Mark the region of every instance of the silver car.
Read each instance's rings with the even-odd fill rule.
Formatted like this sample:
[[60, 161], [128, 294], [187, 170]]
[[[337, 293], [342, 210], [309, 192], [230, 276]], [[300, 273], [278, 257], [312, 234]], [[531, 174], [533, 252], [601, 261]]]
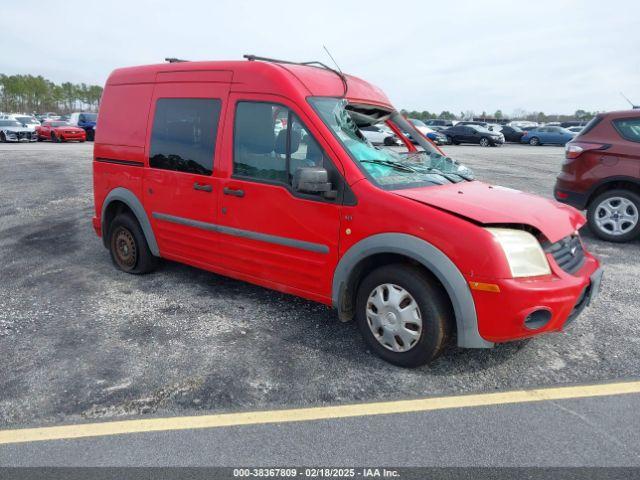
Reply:
[[25, 127], [15, 120], [1, 119], [0, 122], [0, 142], [36, 142], [39, 138], [33, 128]]

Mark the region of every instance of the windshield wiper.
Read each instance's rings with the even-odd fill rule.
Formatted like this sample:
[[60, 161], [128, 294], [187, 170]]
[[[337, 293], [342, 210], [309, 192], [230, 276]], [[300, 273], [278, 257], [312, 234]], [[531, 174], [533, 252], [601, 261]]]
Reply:
[[401, 171], [412, 173], [420, 173], [412, 167], [408, 165], [402, 164], [398, 162], [395, 162], [377, 159], [372, 159], [370, 160], [367, 159], [363, 160], [358, 160], [362, 163], [369, 163], [387, 166], [396, 170]]

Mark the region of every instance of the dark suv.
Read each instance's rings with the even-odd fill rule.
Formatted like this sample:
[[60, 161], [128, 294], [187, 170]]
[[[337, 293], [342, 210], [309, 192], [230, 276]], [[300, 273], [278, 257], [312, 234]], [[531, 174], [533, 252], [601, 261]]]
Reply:
[[602, 239], [617, 242], [628, 241], [640, 235], [640, 110], [631, 110], [600, 114], [590, 121], [581, 133], [566, 145], [566, 158], [562, 166], [562, 172], [558, 175], [554, 193], [557, 200], [587, 211], [588, 222], [593, 232]]

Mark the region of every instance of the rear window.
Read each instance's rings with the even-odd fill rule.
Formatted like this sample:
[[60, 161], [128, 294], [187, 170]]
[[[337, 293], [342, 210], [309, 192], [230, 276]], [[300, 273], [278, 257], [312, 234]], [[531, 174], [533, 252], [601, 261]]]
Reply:
[[152, 132], [150, 150], [150, 166], [154, 168], [206, 175], [211, 175], [213, 168], [213, 162], [219, 117], [221, 108], [221, 101], [217, 99], [164, 98], [157, 101]]
[[79, 121], [82, 122], [96, 122], [97, 116], [97, 114], [93, 113], [83, 113], [79, 115]]
[[582, 131], [580, 133], [578, 136], [580, 137], [588, 133], [589, 132], [602, 121], [603, 117], [604, 116], [598, 115], [597, 115], [589, 121]]
[[624, 118], [622, 119], [617, 119], [613, 121], [614, 126], [620, 135], [627, 140], [635, 142], [640, 142], [640, 118]]

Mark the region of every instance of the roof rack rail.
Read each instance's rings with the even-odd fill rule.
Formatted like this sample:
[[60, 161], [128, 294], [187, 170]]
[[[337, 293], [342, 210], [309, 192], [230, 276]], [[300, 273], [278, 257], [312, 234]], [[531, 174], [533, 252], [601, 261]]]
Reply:
[[173, 57], [168, 57], [164, 59], [166, 60], [165, 61], [169, 63], [174, 63], [187, 62], [190, 60], [186, 60]]
[[337, 75], [341, 80], [344, 87], [344, 91], [343, 96], [347, 96], [346, 95], [348, 88], [347, 80], [345, 75], [341, 72], [330, 67], [323, 63], [319, 61], [295, 62], [293, 61], [276, 59], [267, 57], [263, 57], [250, 54], [246, 54], [242, 57], [250, 61], [261, 61], [273, 63], [277, 63], [297, 65], [308, 66], [325, 69], [332, 72]]

